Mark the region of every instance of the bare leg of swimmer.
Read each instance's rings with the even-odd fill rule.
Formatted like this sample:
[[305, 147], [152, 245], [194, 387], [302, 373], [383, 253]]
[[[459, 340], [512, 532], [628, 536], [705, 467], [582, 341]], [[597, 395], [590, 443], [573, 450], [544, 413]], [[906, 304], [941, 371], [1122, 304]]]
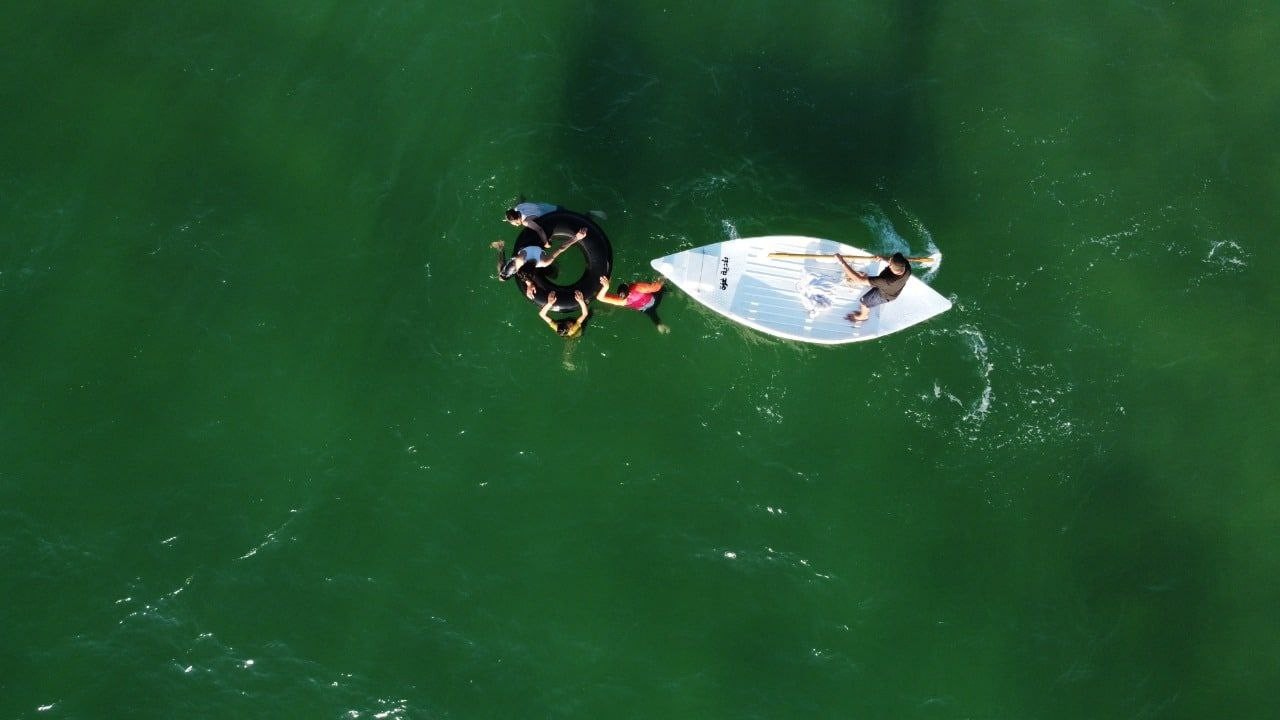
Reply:
[[663, 334], [666, 334], [670, 332], [670, 328], [662, 322], [656, 312], [656, 308], [651, 308], [643, 312], [642, 314], [648, 317], [653, 323], [658, 331]]
[[578, 344], [578, 338], [572, 338], [567, 340], [563, 343], [564, 347], [562, 354], [562, 365], [564, 369], [571, 372], [576, 371], [576, 365], [573, 360], [574, 350]]
[[865, 320], [869, 318], [870, 312], [870, 308], [864, 304], [860, 304], [859, 309], [846, 315], [846, 319], [853, 323], [855, 327], [860, 326]]
[[572, 246], [580, 242], [585, 233], [580, 233], [566, 242], [559, 248], [549, 256], [545, 257], [538, 262], [538, 267], [544, 267], [551, 264], [565, 251]]

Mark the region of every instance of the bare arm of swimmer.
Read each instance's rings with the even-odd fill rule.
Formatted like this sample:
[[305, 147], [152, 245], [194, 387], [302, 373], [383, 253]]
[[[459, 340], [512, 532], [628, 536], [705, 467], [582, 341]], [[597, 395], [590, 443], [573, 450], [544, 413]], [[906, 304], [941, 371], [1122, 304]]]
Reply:
[[582, 227], [574, 237], [574, 238], [568, 241], [554, 252], [548, 256], [544, 256], [537, 261], [536, 267], [544, 267], [548, 266], [555, 261], [558, 256], [570, 247], [579, 242], [587, 236], [587, 229]]
[[539, 237], [544, 248], [550, 248], [550, 242], [543, 228], [531, 218], [524, 218], [521, 223], [523, 226], [535, 231]]
[[846, 278], [854, 283], [863, 284], [867, 283], [868, 276], [864, 273], [855, 270], [849, 262], [840, 254], [836, 252], [835, 256], [841, 264]]
[[625, 306], [626, 302], [626, 298], [620, 295], [615, 295], [608, 292], [610, 284], [610, 279], [606, 276], [601, 276], [599, 279], [601, 286], [596, 296], [596, 299], [605, 303], [617, 306]]
[[547, 301], [541, 309], [539, 315], [552, 331], [557, 331], [557, 323], [548, 316], [555, 303], [557, 294], [553, 291], [549, 293]]
[[575, 335], [581, 328], [588, 316], [589, 310], [584, 296], [581, 291], [575, 291], [575, 299], [577, 300], [581, 313], [579, 317], [575, 320], [574, 324], [569, 332], [569, 335]]

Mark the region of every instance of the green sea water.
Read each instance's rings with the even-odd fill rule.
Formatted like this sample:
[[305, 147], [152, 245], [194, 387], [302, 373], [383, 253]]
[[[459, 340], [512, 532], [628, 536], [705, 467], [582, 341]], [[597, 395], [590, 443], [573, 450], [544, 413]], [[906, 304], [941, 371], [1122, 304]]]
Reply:
[[[1189, 2], [742, 2], [736, 3], [52, 2], [0, 6], [0, 718], [1272, 718], [1280, 679], [1280, 493], [1277, 242], [1280, 225], [1280, 4]], [[647, 278], [650, 258], [736, 236], [801, 233], [877, 250], [944, 254], [927, 281], [955, 306], [930, 322], [873, 342], [827, 349], [775, 341], [729, 323], [674, 289], [662, 302], [665, 336], [637, 314], [604, 307], [572, 342], [550, 334], [512, 284], [495, 283], [491, 241], [515, 237], [500, 215], [518, 196], [606, 212], [618, 279]]]

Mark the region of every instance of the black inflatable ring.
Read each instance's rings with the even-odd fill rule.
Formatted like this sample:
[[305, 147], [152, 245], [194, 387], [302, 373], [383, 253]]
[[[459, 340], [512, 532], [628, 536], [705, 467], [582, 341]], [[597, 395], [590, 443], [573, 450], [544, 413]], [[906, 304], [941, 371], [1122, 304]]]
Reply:
[[[574, 212], [560, 209], [533, 219], [544, 231], [552, 244], [552, 252], [565, 242], [569, 241], [580, 229], [586, 228], [588, 232], [585, 238], [565, 253], [580, 251], [585, 254], [586, 267], [581, 277], [566, 285], [556, 281], [565, 279], [558, 277], [554, 280], [547, 274], [559, 261], [545, 268], [522, 267], [516, 276], [520, 281], [514, 284], [522, 295], [526, 294], [525, 279], [533, 283], [535, 291], [531, 301], [540, 308], [545, 305], [550, 291], [558, 295], [552, 309], [559, 312], [577, 311], [578, 305], [574, 295], [575, 291], [582, 291], [587, 302], [594, 299], [600, 287], [599, 277], [612, 275], [612, 249], [606, 234], [592, 219]], [[518, 252], [524, 247], [542, 244], [538, 234], [530, 228], [524, 228], [517, 238], [513, 252]]]

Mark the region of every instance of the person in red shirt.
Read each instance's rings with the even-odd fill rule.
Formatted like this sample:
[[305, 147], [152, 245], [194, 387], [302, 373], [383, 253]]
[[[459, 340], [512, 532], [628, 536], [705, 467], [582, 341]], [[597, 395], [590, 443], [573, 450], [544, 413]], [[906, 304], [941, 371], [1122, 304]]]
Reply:
[[618, 294], [609, 294], [610, 280], [607, 276], [600, 276], [601, 286], [595, 299], [608, 304], [630, 308], [647, 315], [660, 333], [669, 333], [669, 329], [658, 317], [656, 310], [664, 284], [661, 279], [651, 282], [636, 282], [620, 286]]

